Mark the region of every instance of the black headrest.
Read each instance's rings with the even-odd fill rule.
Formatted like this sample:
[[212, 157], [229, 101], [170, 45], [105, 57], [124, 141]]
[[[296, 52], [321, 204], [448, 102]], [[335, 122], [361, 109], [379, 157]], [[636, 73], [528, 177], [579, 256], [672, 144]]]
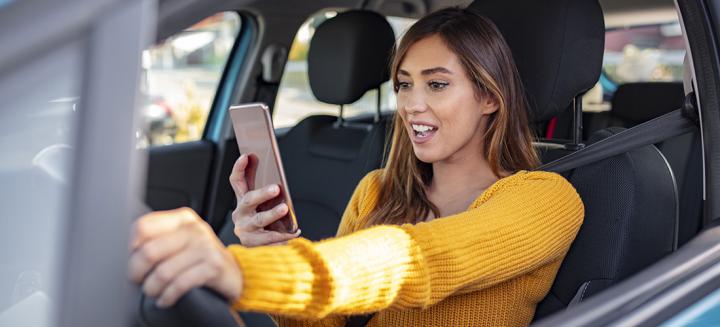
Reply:
[[568, 108], [575, 96], [591, 88], [597, 81], [601, 70], [604, 44], [604, 22], [601, 8], [596, 0], [476, 0], [469, 6], [479, 11], [495, 23], [505, 38], [511, 49], [529, 99], [532, 119], [536, 122], [546, 121]]
[[351, 11], [342, 13], [322, 23], [317, 29], [311, 41], [308, 56], [308, 71], [310, 86], [316, 98], [321, 101], [333, 104], [347, 104], [355, 102], [368, 90], [376, 88], [389, 79], [389, 66], [391, 54], [394, 48], [395, 36], [392, 28], [385, 18], [378, 13], [367, 11]]
[[611, 113], [618, 118], [634, 123], [641, 123], [657, 117], [682, 107], [684, 100], [684, 88], [682, 82], [642, 82], [638, 83], [629, 83], [620, 85], [613, 96], [612, 101]]

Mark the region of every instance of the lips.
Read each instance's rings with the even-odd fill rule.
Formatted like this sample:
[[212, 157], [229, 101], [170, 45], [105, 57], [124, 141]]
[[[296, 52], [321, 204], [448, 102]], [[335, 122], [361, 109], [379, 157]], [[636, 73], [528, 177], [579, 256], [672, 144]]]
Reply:
[[438, 129], [438, 127], [430, 123], [418, 121], [410, 121], [410, 129], [411, 139], [414, 143], [418, 144], [422, 144], [427, 142], [431, 140], [436, 133]]

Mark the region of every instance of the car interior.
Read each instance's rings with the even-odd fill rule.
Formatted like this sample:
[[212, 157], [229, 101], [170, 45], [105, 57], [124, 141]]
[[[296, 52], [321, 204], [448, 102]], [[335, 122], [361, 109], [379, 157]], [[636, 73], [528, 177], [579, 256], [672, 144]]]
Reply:
[[[597, 146], [617, 145], [618, 136], [679, 111], [678, 120], [698, 122], [698, 107], [686, 32], [679, 21], [677, 3], [670, 0], [513, 0], [336, 0], [305, 1], [277, 0], [179, 1], [159, 0], [157, 34], [143, 57], [143, 97], [147, 98], [146, 130], [136, 134], [161, 135], [138, 143], [148, 151], [144, 203], [154, 211], [188, 206], [203, 216], [225, 244], [238, 244], [230, 217], [236, 201], [228, 180], [234, 162], [240, 155], [226, 109], [233, 104], [263, 102], [271, 108], [279, 147], [302, 236], [315, 241], [334, 236], [346, 205], [362, 176], [384, 165], [395, 107], [388, 66], [396, 43], [408, 25], [425, 14], [450, 6], [472, 7], [490, 18], [498, 27], [511, 49], [529, 99], [536, 148], [546, 169], [560, 173], [577, 189], [585, 206], [585, 220], [547, 296], [537, 307], [535, 322], [584, 303], [661, 261], [696, 238], [709, 224], [704, 211], [706, 191], [702, 133], [696, 123], [674, 136], [637, 146], [567, 169], [556, 169], [558, 163], [573, 162], [573, 155]], [[222, 299], [191, 292], [171, 310], [156, 310], [151, 299], [142, 297], [135, 326], [238, 326], [275, 326], [268, 315], [230, 312]], [[174, 80], [173, 69], [183, 66], [194, 81]], [[233, 22], [212, 33], [209, 28], [230, 15]], [[178, 106], [176, 98], [188, 99], [202, 98]], [[182, 90], [183, 94], [162, 94], [165, 89]], [[168, 128], [170, 134], [159, 133], [155, 128]], [[216, 55], [219, 48], [226, 49], [225, 55]]]
[[[381, 85], [389, 79], [388, 65], [396, 36], [384, 16], [416, 17], [440, 7], [470, 5], [493, 20], [508, 41], [530, 99], [534, 127], [539, 136], [537, 146], [545, 163], [622, 131], [682, 107], [693, 88], [688, 81], [648, 81], [621, 83], [613, 93], [602, 94], [610, 108], [600, 112], [582, 111], [582, 96], [597, 84], [603, 71], [603, 51], [606, 30], [673, 21], [676, 10], [672, 1], [526, 1], [477, 0], [471, 3], [464, 1], [376, 1], [332, 3], [338, 13], [315, 28], [307, 56], [307, 77], [312, 94], [320, 102], [337, 107], [335, 114], [308, 115], [292, 126], [277, 129], [278, 142], [303, 236], [316, 241], [334, 235], [345, 206], [359, 180], [369, 171], [382, 167], [393, 108], [382, 108]], [[702, 226], [702, 176], [700, 139], [698, 130], [636, 149], [562, 173], [579, 191], [586, 208], [585, 222], [558, 274], [550, 293], [537, 309], [536, 320], [576, 304], [655, 263], [695, 236]], [[204, 215], [226, 244], [237, 243], [229, 216], [234, 206], [232, 190], [226, 182], [233, 162], [239, 155], [233, 137], [212, 142], [208, 124], [202, 141], [150, 148], [146, 202], [155, 210], [188, 205]], [[288, 39], [309, 14], [324, 9], [322, 1], [291, 9], [285, 1], [257, 2], [232, 9], [254, 12], [260, 40], [254, 39], [245, 51], [256, 53], [245, 60], [247, 86], [238, 89], [238, 98], [274, 104], [286, 59]], [[344, 109], [372, 90], [377, 90], [375, 107], [360, 115], [344, 118]], [[242, 313], [248, 325], [273, 325], [264, 315]], [[633, 21], [634, 13], [659, 12], [658, 21]], [[179, 20], [191, 21], [187, 15], [167, 18], [174, 28], [186, 27]], [[226, 68], [217, 96], [233, 73]], [[173, 32], [161, 25], [161, 38]], [[217, 105], [209, 115], [223, 117]], [[238, 41], [233, 50], [235, 56], [242, 50]]]

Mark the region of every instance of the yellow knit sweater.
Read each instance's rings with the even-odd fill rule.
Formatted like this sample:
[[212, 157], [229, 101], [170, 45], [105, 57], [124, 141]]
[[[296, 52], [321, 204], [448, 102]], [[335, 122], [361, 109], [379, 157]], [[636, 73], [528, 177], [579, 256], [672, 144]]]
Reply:
[[554, 173], [522, 171], [500, 180], [484, 191], [465, 212], [421, 223], [396, 226], [378, 226], [355, 232], [378, 202], [378, 179], [380, 170], [367, 175], [357, 187], [344, 214], [338, 235], [343, 236], [316, 243], [303, 239], [295, 239], [286, 246], [269, 246], [250, 249], [235, 245], [229, 247], [240, 265], [244, 278], [244, 288], [241, 296], [233, 305], [234, 309], [266, 312], [283, 316], [276, 318], [280, 326], [344, 326], [346, 315], [377, 312], [367, 326], [522, 326], [530, 323], [537, 303], [547, 294], [562, 260], [582, 223], [584, 207], [574, 188], [562, 177]]

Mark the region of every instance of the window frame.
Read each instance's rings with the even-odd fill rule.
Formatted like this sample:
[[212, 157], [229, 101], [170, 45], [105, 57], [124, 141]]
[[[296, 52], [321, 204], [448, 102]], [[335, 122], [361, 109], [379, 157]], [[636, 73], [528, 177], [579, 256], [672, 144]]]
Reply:
[[234, 11], [238, 16], [241, 22], [240, 29], [228, 57], [211, 104], [207, 120], [201, 139], [211, 141], [215, 143], [220, 143], [224, 140], [226, 124], [229, 120], [228, 109], [235, 98], [244, 81], [242, 74], [251, 58], [250, 53], [253, 48], [257, 43], [259, 26], [256, 18], [251, 14], [245, 11]]

